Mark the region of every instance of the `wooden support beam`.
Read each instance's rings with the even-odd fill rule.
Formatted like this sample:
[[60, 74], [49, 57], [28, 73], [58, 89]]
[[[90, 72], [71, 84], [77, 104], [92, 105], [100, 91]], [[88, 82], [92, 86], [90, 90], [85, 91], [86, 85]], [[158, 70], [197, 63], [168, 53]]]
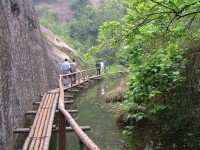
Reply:
[[59, 106], [59, 110], [63, 113], [68, 122], [68, 123], [74, 130], [74, 131], [79, 138], [84, 144], [87, 149], [90, 150], [100, 150], [92, 141], [83, 131], [76, 122], [71, 116], [65, 109], [63, 105], [61, 106]]
[[82, 85], [79, 85], [75, 87], [79, 88], [84, 88], [84, 86]]
[[[74, 103], [74, 100], [69, 100], [71, 101], [64, 101], [65, 104], [70, 104]], [[41, 102], [37, 101], [32, 103], [34, 104], [32, 105], [40, 105]]]
[[73, 95], [65, 95], [64, 98], [73, 98]]
[[59, 133], [58, 131], [59, 135], [59, 150], [65, 150], [66, 148], [66, 133], [62, 131], [64, 131], [66, 127], [66, 119], [64, 115], [59, 111], [59, 118], [58, 116], [59, 120], [58, 124], [59, 126]]
[[[30, 128], [17, 128], [13, 130], [14, 135], [15, 134], [20, 133], [29, 133], [30, 132]], [[83, 131], [90, 130], [90, 126], [80, 126], [80, 127]], [[71, 128], [73, 127], [66, 127], [66, 132], [70, 132], [75, 131]], [[56, 127], [57, 128], [53, 127], [52, 126], [53, 131], [52, 129], [53, 132], [57, 132], [60, 130]]]
[[81, 91], [79, 90], [71, 89], [67, 89], [68, 93], [69, 92], [77, 93]]
[[94, 78], [94, 80], [101, 80], [101, 77], [97, 77], [99, 78]]
[[[24, 114], [27, 115], [34, 115], [38, 112], [36, 111], [28, 111]], [[72, 113], [78, 113], [78, 110], [67, 110], [67, 112]], [[58, 111], [60, 110], [56, 110], [56, 113], [60, 112]]]

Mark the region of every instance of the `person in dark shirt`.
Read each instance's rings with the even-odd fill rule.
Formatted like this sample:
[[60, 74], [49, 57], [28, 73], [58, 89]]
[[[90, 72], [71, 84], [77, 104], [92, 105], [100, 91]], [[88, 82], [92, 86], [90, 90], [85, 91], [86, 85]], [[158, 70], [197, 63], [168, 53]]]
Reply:
[[97, 75], [100, 75], [101, 71], [100, 72], [101, 67], [100, 62], [97, 61], [96, 64]]
[[108, 68], [108, 64], [106, 60], [103, 61], [104, 65], [104, 73], [106, 73]]

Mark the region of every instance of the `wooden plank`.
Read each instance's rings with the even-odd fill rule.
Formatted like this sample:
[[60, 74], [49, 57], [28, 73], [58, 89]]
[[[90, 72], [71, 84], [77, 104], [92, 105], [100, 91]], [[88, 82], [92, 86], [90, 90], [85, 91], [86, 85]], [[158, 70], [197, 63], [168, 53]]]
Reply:
[[[28, 133], [32, 130], [29, 128], [16, 128], [18, 129], [14, 129], [13, 132], [15, 134], [24, 133]], [[80, 127], [83, 131], [90, 130], [90, 126], [80, 126]], [[72, 127], [66, 127], [66, 132], [73, 132], [74, 131]], [[60, 130], [57, 128], [54, 129], [52, 126], [52, 130], [53, 132], [57, 132]], [[47, 137], [49, 137], [48, 135]]]
[[69, 89], [67, 89], [68, 93], [69, 92], [77, 93], [81, 91], [79, 90], [71, 89], [73, 90]]
[[[46, 116], [46, 118], [44, 124], [43, 130], [42, 133], [42, 137], [41, 135], [42, 138], [40, 143], [38, 147], [39, 149], [39, 150], [43, 149], [44, 142], [47, 137], [46, 134], [47, 136], [47, 129], [50, 122], [49, 123], [51, 112], [52, 107], [55, 96], [55, 94], [52, 94], [49, 104], [49, 106], [48, 110], [45, 111], [47, 112], [45, 116]], [[51, 126], [52, 128], [52, 125]]]
[[38, 136], [39, 140], [37, 140], [37, 143], [35, 145], [34, 150], [36, 150], [40, 149], [40, 145], [43, 145], [44, 139], [45, 137], [46, 139], [46, 129], [49, 122], [49, 117], [48, 113], [49, 115], [49, 110], [51, 106], [52, 102], [52, 97], [54, 97], [54, 94], [50, 94], [50, 96], [48, 100], [47, 105], [43, 108], [44, 110], [42, 122], [42, 126], [40, 126], [40, 129], [37, 136]]
[[85, 88], [84, 87], [83, 85], [79, 85], [75, 87], [81, 88]]
[[31, 131], [26, 139], [26, 140], [23, 146], [23, 150], [28, 150], [30, 141], [31, 141], [31, 139], [34, 134], [35, 128], [36, 130], [36, 125], [38, 121], [39, 117], [39, 114], [41, 110], [42, 105], [43, 106], [45, 98], [46, 98], [47, 94], [44, 94], [44, 95], [41, 101], [41, 104], [38, 109], [39, 111], [38, 112], [38, 116], [37, 114], [34, 120], [33, 124], [31, 128]]
[[64, 98], [73, 98], [75, 96], [71, 95], [65, 95]]
[[49, 110], [51, 106], [52, 102], [52, 97], [54, 97], [54, 94], [50, 94], [50, 95], [49, 99], [45, 108], [43, 108], [44, 110], [43, 118], [42, 122], [42, 126], [41, 126], [39, 131], [41, 132], [38, 133], [38, 137], [40, 138], [35, 145], [34, 149], [36, 150], [40, 149], [38, 150], [43, 149], [39, 147], [42, 145], [43, 147], [44, 138], [46, 138], [46, 129], [49, 122]]
[[68, 101], [64, 101], [64, 104], [71, 104], [75, 102], [74, 100], [70, 100]]
[[56, 106], [58, 99], [58, 95], [59, 97], [58, 93], [56, 93], [55, 98], [54, 98], [52, 107], [49, 121], [49, 125], [48, 125], [46, 137], [47, 137], [44, 142], [44, 150], [48, 150], [49, 145], [51, 136], [52, 130], [51, 126], [53, 126], [53, 122], [55, 114]]
[[[64, 101], [64, 104], [71, 104], [75, 102], [74, 100], [70, 100], [68, 101]], [[40, 105], [41, 102], [37, 101], [32, 104], [34, 105]], [[58, 103], [58, 102], [57, 101], [57, 103]]]
[[[36, 115], [37, 113], [37, 111], [28, 111], [24, 114], [27, 115]], [[66, 110], [70, 113], [78, 113], [78, 110]], [[58, 111], [60, 110], [56, 110], [56, 113], [60, 112]]]
[[37, 142], [38, 138], [37, 136], [41, 126], [42, 126], [41, 121], [43, 117], [44, 109], [42, 108], [46, 107], [50, 94], [47, 94], [47, 98], [44, 100], [44, 104], [41, 108], [41, 112], [39, 113], [39, 117], [38, 122], [37, 122], [35, 131], [33, 136], [32, 137], [32, 141], [31, 141], [29, 149], [34, 149], [35, 143]]

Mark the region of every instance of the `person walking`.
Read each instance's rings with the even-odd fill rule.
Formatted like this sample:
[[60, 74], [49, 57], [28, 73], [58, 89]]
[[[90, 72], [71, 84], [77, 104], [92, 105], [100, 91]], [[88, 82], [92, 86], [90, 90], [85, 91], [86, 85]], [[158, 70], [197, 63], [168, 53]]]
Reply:
[[100, 72], [101, 66], [100, 64], [97, 60], [96, 65], [96, 67], [97, 75], [100, 75], [101, 71]]
[[108, 68], [108, 64], [106, 60], [103, 61], [104, 65], [104, 73], [106, 73]]
[[[70, 73], [70, 64], [68, 63], [68, 59], [66, 59], [65, 58], [64, 63], [61, 64], [61, 74], [65, 75], [66, 74]], [[64, 86], [67, 86], [69, 83], [69, 76], [64, 76], [63, 78], [63, 82]]]
[[[77, 71], [77, 64], [75, 60], [76, 59], [73, 59], [71, 64], [70, 65], [72, 72], [73, 73]], [[72, 81], [75, 85], [76, 84], [77, 76], [76, 72], [75, 74], [72, 75]]]
[[102, 60], [100, 64], [101, 68], [101, 74], [105, 73], [104, 72], [104, 64]]

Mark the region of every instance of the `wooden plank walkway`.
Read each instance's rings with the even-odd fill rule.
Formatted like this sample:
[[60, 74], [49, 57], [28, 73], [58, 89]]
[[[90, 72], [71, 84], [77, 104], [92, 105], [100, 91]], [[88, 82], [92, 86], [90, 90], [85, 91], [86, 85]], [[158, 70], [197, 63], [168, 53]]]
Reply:
[[[53, 131], [52, 124], [53, 126], [53, 121], [56, 111], [56, 105], [58, 102], [58, 100], [60, 89], [58, 88], [44, 94], [42, 97], [42, 98], [41, 102], [37, 103], [39, 104], [39, 107], [37, 111], [31, 111], [37, 114], [36, 115], [32, 126], [30, 130], [26, 129], [25, 131], [29, 130], [29, 134], [24, 144], [23, 149], [24, 150], [48, 150], [52, 131]], [[77, 87], [91, 79], [95, 79], [97, 76], [92, 76], [93, 77], [88, 77], [84, 79], [82, 79], [76, 82], [80, 82], [78, 83], [74, 84], [70, 84], [70, 85], [66, 87], [65, 85], [64, 90], [69, 90], [73, 87]], [[99, 77], [101, 77], [102, 76], [98, 76]]]
[[[86, 80], [82, 79], [78, 82], [80, 83], [73, 84], [71, 85], [69, 84], [68, 86], [64, 86], [64, 90], [70, 90], [70, 88], [77, 87], [83, 84], [88, 81], [93, 79], [97, 79], [101, 78], [101, 75], [95, 76], [97, 75], [93, 76], [89, 77], [84, 79]], [[60, 90], [60, 88], [56, 88], [56, 89], [49, 91], [52, 92], [59, 92]]]
[[47, 92], [43, 97], [40, 104], [32, 126], [28, 136], [24, 144], [23, 149], [24, 150], [48, 150], [50, 140], [51, 136], [52, 130], [53, 121], [55, 113], [57, 101], [58, 101], [58, 96], [59, 94], [55, 92]]
[[[73, 89], [74, 87], [79, 88], [84, 87], [83, 85], [90, 80], [97, 80], [101, 79], [101, 75], [88, 76], [87, 74], [82, 78], [78, 79], [76, 84], [69, 84], [67, 87], [62, 85], [62, 80], [63, 76], [69, 76], [73, 74], [70, 74], [66, 75], [60, 75], [59, 84], [59, 88], [57, 88], [46, 93], [42, 96], [42, 101], [33, 103], [40, 106], [39, 107], [37, 111], [28, 111], [27, 114], [36, 114], [33, 124], [31, 128], [16, 129], [14, 132], [22, 132], [26, 133], [29, 132], [29, 134], [23, 146], [23, 150], [48, 150], [52, 131], [59, 131], [59, 149], [65, 149], [65, 137], [62, 136], [66, 136], [64, 131], [72, 131], [72, 130], [76, 133], [80, 140], [80, 141], [84, 143], [85, 147], [89, 150], [99, 150], [99, 149], [83, 131], [83, 130], [87, 130], [90, 128], [88, 127], [79, 127], [79, 126], [71, 116], [69, 113], [77, 113], [77, 111], [75, 110], [65, 110], [65, 108], [64, 104], [67, 103], [73, 103], [73, 101], [63, 101], [66, 96], [65, 94], [64, 96], [64, 91], [68, 91], [69, 93], [74, 92], [79, 92], [79, 89]], [[59, 128], [52, 128], [55, 115], [58, 111], [61, 117], [59, 120]], [[72, 127], [66, 127], [66, 120], [67, 120], [69, 124]], [[87, 70], [81, 72], [84, 72], [89, 71], [93, 69], [89, 69]], [[59, 110], [60, 111], [56, 110], [56, 108], [57, 104]], [[73, 97], [72, 95], [68, 95], [67, 97]], [[121, 71], [117, 73], [125, 73]], [[78, 76], [79, 78], [79, 73]]]

